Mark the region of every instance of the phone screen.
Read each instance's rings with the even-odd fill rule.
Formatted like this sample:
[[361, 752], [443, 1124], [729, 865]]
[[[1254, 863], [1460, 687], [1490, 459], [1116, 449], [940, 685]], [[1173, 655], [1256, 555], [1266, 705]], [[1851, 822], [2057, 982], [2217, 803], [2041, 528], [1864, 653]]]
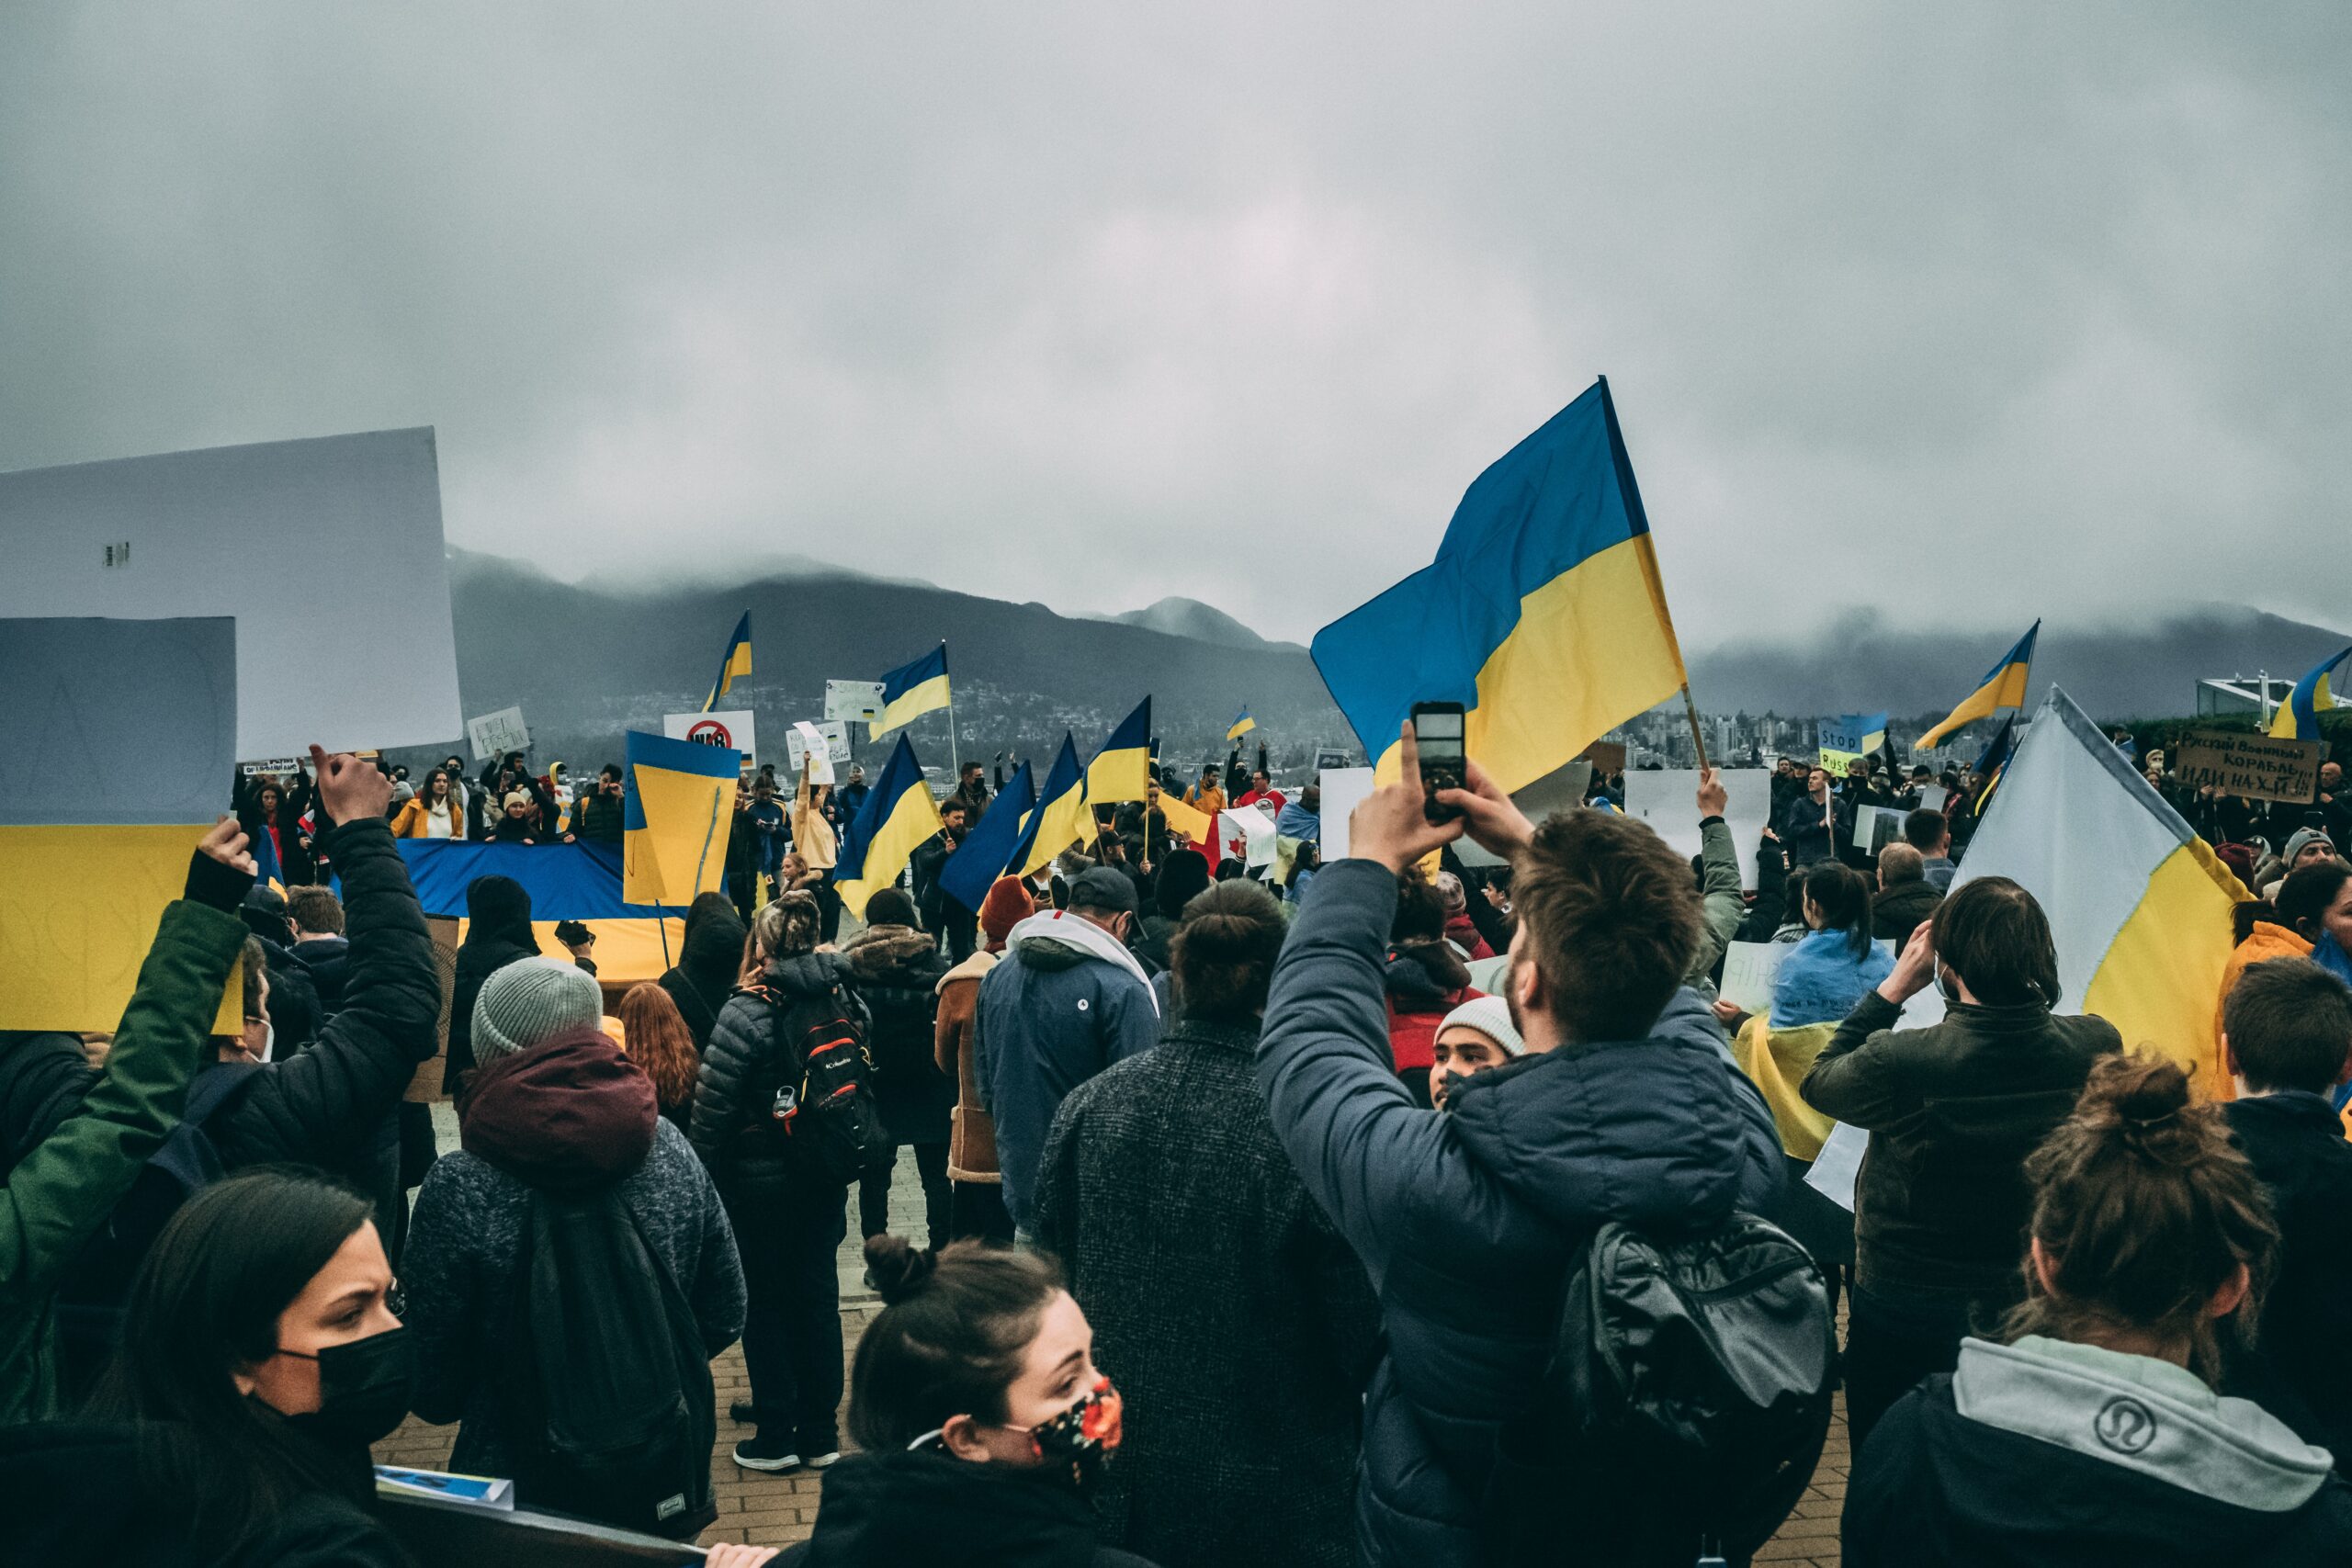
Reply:
[[1414, 721], [1415, 736], [1419, 750], [1423, 758], [1454, 759], [1463, 756], [1464, 716], [1460, 712], [1442, 711], [1425, 711], [1416, 715]]
[[1415, 708], [1412, 718], [1424, 794], [1424, 815], [1431, 822], [1450, 821], [1462, 815], [1458, 809], [1439, 804], [1435, 797], [1440, 790], [1465, 787], [1464, 716], [1460, 707], [1449, 706], [1442, 708]]

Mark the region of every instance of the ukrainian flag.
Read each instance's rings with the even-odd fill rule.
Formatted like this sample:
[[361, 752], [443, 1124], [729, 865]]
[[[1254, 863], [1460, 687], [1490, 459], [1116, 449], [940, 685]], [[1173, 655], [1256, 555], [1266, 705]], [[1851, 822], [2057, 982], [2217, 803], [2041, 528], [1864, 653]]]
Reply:
[[2008, 876], [2032, 893], [2048, 917], [2056, 949], [2064, 1001], [2113, 1022], [2128, 1045], [2150, 1047], [2195, 1073], [2195, 1082], [2208, 1098], [2230, 1098], [2230, 1073], [2219, 1055], [2211, 1024], [2216, 997], [2233, 945], [2232, 911], [2251, 895], [2078, 707], [2055, 687], [2003, 771], [1998, 809], [1987, 813], [1972, 841], [1955, 886], [1984, 876]]
[[834, 886], [847, 911], [862, 919], [871, 895], [894, 884], [910, 864], [914, 850], [942, 831], [938, 809], [907, 738], [902, 735], [883, 772], [842, 836], [834, 871]]
[[1453, 700], [1466, 707], [1465, 748], [1506, 792], [1521, 787], [1581, 754], [1589, 742], [1675, 694], [1686, 679], [1635, 480], [1604, 378], [1480, 475], [1465, 492], [1431, 564], [1317, 634], [1312, 656], [1337, 704], [1386, 777], [1394, 777], [1398, 734], [1416, 702]]
[[727, 694], [737, 677], [752, 673], [749, 615], [747, 610], [741, 618], [729, 640], [718, 675], [704, 705], [703, 712], [713, 711], [721, 696]]
[[2015, 743], [2016, 716], [2012, 715], [2003, 725], [1992, 742], [1978, 759], [1972, 772], [1981, 783], [1980, 792], [1974, 803], [1974, 808], [1980, 815], [1998, 784], [2001, 773], [2007, 766]]
[[940, 886], [966, 909], [977, 911], [995, 880], [1004, 873], [1037, 799], [1031, 766], [1024, 761], [990, 807], [940, 870]]
[[2022, 708], [2027, 697], [2030, 662], [2041, 621], [2037, 620], [2031, 628], [1988, 671], [1977, 688], [1956, 707], [1949, 716], [1918, 739], [1914, 750], [1930, 750], [1951, 733], [1967, 724], [2003, 708]]
[[2338, 706], [2331, 689], [2331, 676], [2352, 657], [2352, 648], [2348, 648], [2304, 674], [2296, 683], [2289, 700], [2276, 714], [2269, 733], [2275, 738], [2311, 740], [2322, 739], [2316, 715]]
[[1226, 740], [1230, 741], [1236, 740], [1256, 728], [1256, 722], [1246, 707], [1238, 714], [1226, 734]]
[[1086, 797], [1091, 805], [1145, 800], [1149, 781], [1150, 740], [1150, 700], [1148, 696], [1117, 726], [1087, 766]]
[[944, 640], [933, 651], [882, 676], [882, 707], [869, 727], [869, 740], [900, 728], [921, 714], [948, 706], [951, 700], [945, 646]]
[[1026, 877], [1076, 843], [1091, 841], [1095, 833], [1094, 819], [1086, 800], [1085, 775], [1079, 764], [1072, 739], [1067, 731], [1063, 744], [1038, 795], [1039, 804], [1025, 816], [1015, 849], [1005, 868], [1008, 874]]
[[735, 784], [741, 773], [741, 752], [633, 730], [625, 736], [625, 752], [628, 786], [624, 796], [623, 900], [635, 905], [686, 906], [699, 894], [721, 889]]
[[1157, 806], [1171, 832], [1181, 836], [1193, 847], [1205, 853], [1216, 832], [1216, 823], [1214, 818], [1185, 803], [1179, 793], [1163, 787]]

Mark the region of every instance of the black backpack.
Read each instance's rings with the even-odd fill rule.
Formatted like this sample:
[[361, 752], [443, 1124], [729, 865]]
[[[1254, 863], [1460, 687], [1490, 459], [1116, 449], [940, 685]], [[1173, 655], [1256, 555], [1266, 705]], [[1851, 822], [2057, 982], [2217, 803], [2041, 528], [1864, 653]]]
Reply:
[[769, 1116], [785, 1130], [799, 1170], [816, 1185], [843, 1187], [888, 1167], [893, 1145], [879, 1114], [873, 1086], [874, 1068], [865, 1035], [838, 984], [823, 997], [787, 1001], [765, 987], [781, 1077], [769, 1101]]
[[1570, 1272], [1553, 1355], [1532, 1403], [1502, 1424], [1485, 1511], [1488, 1562], [1511, 1564], [1584, 1562], [1688, 1565], [1713, 1557], [1742, 1562], [1779, 1529], [1811, 1480], [1827, 1433], [1838, 1370], [1834, 1319], [1826, 1285], [1812, 1258], [1781, 1229], [1743, 1212], [1695, 1238], [1660, 1239], [1619, 1223], [1603, 1225]]
[[512, 1319], [514, 1353], [506, 1359], [504, 1415], [514, 1438], [516, 1497], [523, 1504], [677, 1540], [690, 1540], [718, 1517], [709, 1472], [716, 1430], [714, 1384], [697, 1322], [681, 1287], [620, 1198], [616, 1185], [585, 1196], [531, 1191]]

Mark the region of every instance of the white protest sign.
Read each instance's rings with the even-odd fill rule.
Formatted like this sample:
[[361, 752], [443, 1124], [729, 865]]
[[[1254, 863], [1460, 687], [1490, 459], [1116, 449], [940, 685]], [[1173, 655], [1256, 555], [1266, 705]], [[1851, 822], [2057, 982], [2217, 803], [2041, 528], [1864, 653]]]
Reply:
[[[1593, 762], [1580, 757], [1512, 792], [1512, 800], [1532, 821], [1539, 825], [1554, 814], [1581, 807], [1593, 773]], [[1466, 835], [1453, 843], [1453, 852], [1465, 867], [1490, 869], [1509, 864], [1508, 858], [1487, 852]]]
[[731, 749], [741, 751], [746, 770], [755, 765], [755, 724], [752, 710], [732, 710], [664, 715], [663, 732], [667, 738]]
[[1947, 791], [1940, 785], [1928, 784], [1919, 787], [1919, 808], [1939, 811], [1943, 809], [1947, 796]]
[[1317, 773], [1347, 768], [1351, 761], [1351, 753], [1344, 750], [1335, 749], [1318, 749], [1315, 753], [1314, 769]]
[[420, 428], [124, 458], [0, 475], [0, 616], [236, 617], [239, 758], [304, 754], [313, 741], [332, 750], [444, 743], [462, 725], [434, 432]]
[[1872, 806], [1860, 808], [1855, 815], [1853, 846], [1874, 857], [1888, 844], [1902, 840], [1904, 823], [1908, 813], [1900, 808]]
[[1854, 1211], [1856, 1186], [1862, 1157], [1867, 1148], [1869, 1133], [1842, 1122], [1835, 1124], [1805, 1177], [1805, 1183], [1849, 1213]]
[[797, 720], [786, 737], [788, 770], [797, 773], [803, 771], [813, 753], [818, 768], [811, 777], [811, 783], [834, 783], [833, 771], [850, 761], [850, 743], [847, 727], [843, 721], [828, 720], [820, 723]]
[[823, 716], [829, 721], [871, 723], [882, 710], [882, 683], [876, 682], [827, 680]]
[[510, 707], [467, 720], [469, 741], [477, 762], [485, 762], [514, 751], [526, 751], [531, 744], [520, 706]]
[[[1700, 776], [1696, 770], [1632, 770], [1625, 773], [1624, 814], [1646, 822], [1668, 845], [1686, 857], [1698, 856], [1702, 847], [1696, 795]], [[1771, 818], [1770, 773], [1761, 769], [1725, 769], [1720, 774], [1729, 798], [1724, 817], [1732, 836], [1744, 890], [1757, 886], [1756, 854], [1761, 833]]]
[[1777, 972], [1793, 943], [1735, 942], [1726, 948], [1719, 996], [1752, 1015], [1770, 1017]]
[[264, 774], [279, 777], [289, 776], [304, 766], [303, 760], [291, 757], [245, 761], [238, 763], [237, 772], [241, 776], [251, 777]]
[[1319, 773], [1321, 817], [1320, 853], [1326, 865], [1350, 857], [1350, 814], [1374, 788], [1374, 771], [1370, 768], [1326, 769]]
[[1252, 869], [1272, 864], [1276, 856], [1276, 835], [1273, 815], [1261, 805], [1227, 809], [1219, 814], [1218, 841], [1216, 847], [1218, 859], [1242, 859], [1246, 868]]

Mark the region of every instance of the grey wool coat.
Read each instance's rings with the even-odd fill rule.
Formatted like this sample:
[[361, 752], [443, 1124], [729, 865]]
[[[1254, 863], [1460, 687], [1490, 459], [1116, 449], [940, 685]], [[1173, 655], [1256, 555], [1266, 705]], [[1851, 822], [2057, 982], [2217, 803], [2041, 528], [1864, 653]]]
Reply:
[[1118, 1062], [1071, 1091], [1056, 1115], [1039, 1170], [1038, 1242], [1060, 1258], [1096, 1336], [1096, 1363], [1125, 1396], [1125, 1442], [1097, 1496], [1103, 1540], [1168, 1568], [1354, 1563], [1352, 1515], [1363, 1390], [1375, 1358], [1379, 1311], [1362, 1265], [1310, 1199], [1277, 1140], [1252, 1074], [1258, 1031], [1178, 1020], [1154, 1049]]

